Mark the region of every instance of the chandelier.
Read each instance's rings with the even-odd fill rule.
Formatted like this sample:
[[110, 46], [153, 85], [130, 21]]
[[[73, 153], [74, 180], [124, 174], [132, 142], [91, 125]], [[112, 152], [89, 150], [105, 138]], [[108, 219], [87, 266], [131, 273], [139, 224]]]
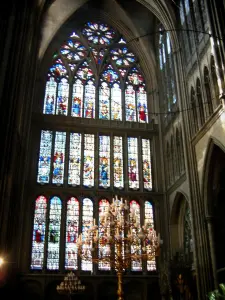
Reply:
[[119, 200], [116, 195], [116, 199], [113, 198], [113, 202], [104, 208], [99, 217], [98, 226], [96, 223], [95, 218], [92, 225], [78, 237], [77, 244], [78, 254], [82, 260], [97, 263], [104, 263], [114, 269], [117, 273], [118, 285], [117, 296], [118, 294], [118, 300], [123, 300], [122, 276], [124, 271], [130, 267], [132, 262], [136, 262], [141, 263], [142, 259], [149, 261], [154, 260], [156, 255], [159, 253], [160, 241], [160, 236], [156, 234], [152, 224], [147, 221], [141, 226], [140, 221], [136, 214], [134, 209], [129, 210], [129, 207], [126, 200], [124, 202], [122, 198]]
[[77, 292], [81, 292], [85, 290], [85, 286], [81, 284], [81, 282], [79, 278], [71, 271], [70, 273], [69, 273], [65, 276], [63, 281], [57, 287], [57, 292], [61, 294], [65, 294], [69, 295], [69, 298], [71, 298], [71, 295]]

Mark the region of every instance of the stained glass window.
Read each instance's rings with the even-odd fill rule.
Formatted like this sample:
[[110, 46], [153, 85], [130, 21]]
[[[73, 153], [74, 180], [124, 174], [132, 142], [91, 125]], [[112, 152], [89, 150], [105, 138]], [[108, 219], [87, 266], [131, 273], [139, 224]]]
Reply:
[[83, 185], [89, 187], [93, 187], [94, 185], [94, 135], [89, 134], [85, 134], [84, 137], [84, 156], [83, 175]]
[[146, 139], [142, 139], [142, 154], [143, 172], [143, 180], [144, 188], [150, 190], [152, 190], [152, 183], [151, 166], [151, 159], [150, 144], [150, 140]]
[[55, 112], [55, 108], [56, 94], [57, 84], [54, 78], [55, 77], [50, 77], [46, 84], [45, 94], [44, 103], [44, 109], [43, 113], [46, 114], [54, 114]]
[[120, 85], [118, 83], [114, 83], [111, 88], [111, 119], [114, 120], [122, 120], [122, 98]]
[[45, 234], [46, 226], [46, 220], [47, 204], [47, 200], [44, 196], [40, 196], [36, 199], [35, 204], [34, 218], [33, 233], [32, 249], [31, 260], [31, 269], [43, 269], [44, 259]]
[[[107, 218], [105, 215], [108, 211], [109, 207], [109, 201], [105, 199], [101, 199], [99, 203], [99, 236], [100, 240], [99, 247], [99, 257], [109, 257], [111, 252], [110, 245], [107, 240], [106, 237], [106, 236], [110, 236], [110, 219], [109, 215]], [[110, 270], [110, 266], [109, 262], [105, 261], [107, 262], [100, 261], [98, 264], [99, 271], [100, 270]], [[108, 226], [103, 226], [101, 225], [103, 221], [106, 222], [108, 222]]]
[[44, 184], [45, 183], [49, 183], [50, 177], [51, 160], [52, 144], [52, 140], [53, 136], [51, 131], [48, 131], [42, 130], [41, 133], [40, 147], [39, 156], [38, 171], [37, 182]]
[[108, 136], [99, 136], [99, 186], [105, 188], [109, 187], [110, 185], [110, 137]]
[[114, 139], [113, 149], [114, 157], [113, 156], [114, 162], [113, 160], [114, 168], [114, 186], [117, 188], [122, 189], [124, 186], [124, 174], [123, 167], [124, 169], [123, 162], [123, 141], [122, 137], [118, 136], [115, 136]]
[[101, 23], [98, 23], [88, 22], [83, 30], [83, 33], [87, 38], [89, 42], [98, 45], [109, 45], [113, 40], [116, 34], [114, 30], [105, 24]]
[[77, 246], [76, 244], [78, 236], [79, 228], [79, 201], [75, 198], [73, 197], [68, 200], [67, 204], [67, 208], [66, 229], [66, 239], [65, 260], [65, 269], [70, 270], [77, 270], [78, 266], [78, 259]]
[[69, 89], [69, 85], [67, 79], [63, 78], [58, 85], [58, 92], [57, 101], [56, 114], [59, 115], [67, 115], [68, 105]]
[[64, 176], [64, 167], [65, 151], [66, 133], [64, 132], [56, 132], [55, 137], [54, 157], [53, 158], [53, 172], [52, 183], [55, 184], [63, 184]]
[[148, 123], [148, 117], [147, 100], [147, 94], [144, 86], [140, 86], [137, 91], [137, 99], [138, 117], [138, 121], [141, 123]]
[[[145, 204], [145, 225], [146, 223], [149, 230], [150, 231], [154, 228], [154, 224], [153, 209], [152, 204], [148, 201], [146, 201]], [[152, 271], [156, 270], [156, 261], [154, 257], [152, 259], [147, 261], [147, 271]]]
[[[131, 220], [133, 217], [136, 221], [136, 223], [140, 225], [141, 224], [140, 213], [140, 206], [138, 202], [134, 200], [133, 199], [130, 203], [130, 208]], [[131, 270], [134, 271], [141, 271], [142, 269], [142, 260], [140, 259], [133, 259], [131, 262]], [[141, 241], [139, 240], [140, 241], [136, 241], [134, 245], [133, 243], [131, 246], [131, 253], [134, 254], [141, 255]], [[131, 234], [135, 237], [137, 237], [139, 232], [138, 232], [133, 228], [131, 228]], [[139, 227], [140, 229], [140, 226]]]
[[72, 110], [71, 115], [74, 117], [81, 117], [83, 116], [82, 112], [83, 108], [83, 89], [84, 89], [82, 81], [79, 79], [77, 79], [74, 84], [73, 87], [72, 105]]
[[[89, 226], [93, 226], [93, 202], [89, 198], [85, 198], [83, 199], [82, 212], [82, 241], [85, 241], [85, 232], [91, 227]], [[92, 258], [91, 249], [92, 245], [83, 244], [83, 245], [82, 249], [88, 252], [88, 258], [86, 259], [82, 259], [81, 262], [81, 269], [85, 271], [92, 271], [92, 265], [91, 256]], [[90, 256], [90, 260], [89, 258]]]
[[61, 217], [61, 212], [62, 206], [60, 198], [56, 197], [54, 197], [50, 199], [50, 207], [48, 223], [49, 223], [48, 234], [48, 238], [47, 259], [47, 269], [50, 270], [58, 270], [59, 268], [59, 259], [60, 241], [60, 237]]
[[92, 80], [88, 80], [85, 86], [85, 90], [84, 105], [84, 117], [87, 118], [95, 118], [95, 88], [94, 81]]
[[128, 85], [125, 92], [125, 98], [126, 116], [126, 121], [136, 121], [136, 106], [135, 91], [132, 85]]
[[102, 119], [108, 120], [109, 119], [110, 109], [110, 89], [107, 83], [105, 82], [103, 82], [100, 87], [99, 92], [99, 118]]
[[131, 64], [135, 62], [135, 55], [131, 52], [129, 51], [127, 47], [122, 47], [124, 48], [120, 48], [113, 50], [111, 50], [111, 54], [112, 60], [116, 62], [116, 65], [126, 67], [130, 66]]
[[128, 172], [129, 184], [129, 188], [134, 189], [139, 189], [139, 176], [138, 157], [138, 140], [137, 138], [129, 137], [128, 140]]
[[82, 141], [80, 133], [70, 133], [70, 145], [69, 158], [68, 183], [72, 185], [80, 185], [81, 162], [81, 141]]

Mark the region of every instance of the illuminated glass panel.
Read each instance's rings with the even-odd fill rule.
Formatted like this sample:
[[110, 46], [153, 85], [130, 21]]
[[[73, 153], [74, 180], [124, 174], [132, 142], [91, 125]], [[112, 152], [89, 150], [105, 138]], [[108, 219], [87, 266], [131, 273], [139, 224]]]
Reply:
[[129, 137], [128, 140], [128, 170], [129, 184], [129, 188], [134, 189], [138, 189], [139, 187], [139, 178], [138, 159], [138, 142], [137, 138]]
[[136, 108], [135, 97], [135, 93], [134, 89], [132, 85], [128, 85], [125, 91], [125, 98], [126, 116], [126, 121], [137, 121], [136, 116]]
[[41, 132], [40, 149], [39, 156], [38, 171], [37, 182], [42, 183], [49, 183], [50, 175], [51, 162], [52, 142], [53, 134], [52, 136], [52, 131], [46, 131], [42, 130]]
[[58, 270], [59, 268], [59, 258], [60, 238], [61, 214], [62, 204], [61, 205], [61, 200], [57, 197], [53, 197], [50, 201], [49, 223], [48, 238], [47, 260], [47, 269], [50, 270]]
[[113, 160], [114, 166], [114, 185], [116, 188], [120, 188], [120, 189], [124, 187], [124, 180], [123, 161], [123, 141], [122, 137], [116, 136], [114, 136], [113, 145], [113, 152], [114, 158], [113, 156], [114, 162]]
[[84, 137], [84, 157], [83, 176], [83, 185], [89, 187], [93, 187], [94, 185], [94, 147], [95, 149], [94, 140], [94, 135], [89, 134], [85, 134]]
[[92, 50], [93, 57], [94, 55], [94, 60], [97, 65], [101, 64], [105, 53], [105, 50], [103, 49], [98, 50], [94, 48]]
[[141, 123], [148, 123], [148, 116], [147, 99], [147, 94], [144, 87], [142, 86], [140, 86], [137, 91], [137, 99], [138, 117], [138, 121]]
[[50, 74], [56, 78], [58, 78], [58, 79], [62, 77], [62, 76], [66, 76], [67, 75], [67, 71], [65, 67], [62, 62], [62, 60], [58, 58], [57, 60], [56, 58], [55, 64], [51, 67], [49, 71], [50, 71]]
[[89, 80], [92, 76], [93, 78], [93, 72], [90, 68], [87, 62], [84, 62], [79, 68], [76, 73], [76, 76], [80, 78], [80, 79], [84, 81]]
[[69, 88], [69, 85], [67, 79], [63, 78], [59, 83], [58, 86], [58, 92], [57, 101], [56, 114], [59, 115], [67, 115], [68, 107]]
[[118, 77], [117, 71], [116, 73], [111, 65], [109, 65], [104, 72], [103, 72], [101, 77], [103, 78], [101, 79], [109, 83], [112, 83], [117, 80], [119, 76]]
[[57, 84], [53, 77], [50, 77], [46, 84], [45, 93], [44, 102], [44, 106], [43, 113], [46, 114], [55, 114], [55, 104], [56, 94]]
[[129, 82], [130, 83], [137, 86], [138, 85], [140, 84], [144, 84], [144, 81], [143, 77], [137, 69], [138, 68], [132, 68], [131, 72], [128, 74], [128, 78]]
[[64, 132], [56, 132], [55, 137], [54, 157], [53, 158], [53, 170], [52, 183], [55, 184], [62, 184], [64, 179], [64, 167], [65, 153], [66, 133]]
[[78, 61], [84, 59], [84, 58], [86, 55], [87, 49], [78, 41], [71, 39], [70, 39], [61, 47], [60, 52], [63, 56], [69, 60], [73, 60]]
[[150, 190], [152, 190], [152, 178], [151, 161], [151, 157], [150, 144], [150, 140], [146, 139], [142, 139], [142, 155], [143, 173], [143, 178], [144, 188]]
[[79, 228], [79, 201], [75, 198], [73, 197], [68, 200], [67, 205], [67, 209], [66, 230], [66, 239], [65, 260], [65, 269], [70, 270], [77, 270], [78, 266], [78, 260], [77, 262], [78, 256], [77, 246], [76, 244], [78, 236]]
[[121, 90], [120, 86], [118, 83], [114, 83], [112, 86], [111, 91], [111, 120], [122, 120], [122, 105]]
[[[130, 218], [136, 221], [136, 225], [137, 223], [139, 226], [135, 226], [138, 227], [140, 230], [140, 210], [140, 206], [138, 202], [134, 200], [133, 199], [130, 203], [130, 214], [131, 214]], [[133, 259], [131, 262], [131, 270], [134, 271], [141, 271], [142, 269], [142, 260], [140, 259]], [[131, 252], [132, 254], [141, 255], [141, 242], [139, 239], [137, 243], [137, 240], [134, 245], [133, 243], [131, 246]], [[130, 228], [132, 236], [137, 237], [137, 236], [139, 233], [139, 231], [138, 231], [133, 228]]]
[[72, 110], [71, 115], [74, 117], [82, 117], [83, 101], [83, 85], [81, 80], [77, 79], [73, 85], [72, 105]]
[[84, 117], [87, 118], [95, 118], [95, 86], [93, 81], [89, 80], [85, 86], [84, 106]]
[[[92, 225], [93, 227], [93, 202], [89, 199], [84, 197], [83, 202], [82, 223], [82, 240], [85, 241], [85, 233]], [[92, 243], [90, 246], [85, 244], [83, 244], [82, 249], [84, 250], [88, 250], [88, 257], [86, 260], [84, 259], [81, 260], [81, 269], [84, 271], [92, 271], [92, 267], [93, 268], [91, 259], [92, 255], [91, 253]], [[90, 256], [90, 260], [89, 258]]]
[[80, 185], [80, 181], [81, 163], [81, 134], [79, 133], [70, 133], [70, 142], [69, 161], [68, 179], [68, 183], [72, 185]]
[[89, 42], [98, 45], [108, 45], [111, 43], [115, 36], [115, 31], [105, 24], [99, 23], [87, 22], [87, 23], [84, 28], [82, 33], [86, 36]]
[[32, 252], [31, 259], [31, 269], [43, 269], [44, 257], [45, 236], [46, 224], [47, 201], [47, 200], [44, 196], [40, 196], [36, 199], [35, 204], [34, 220], [33, 231]]
[[102, 82], [100, 87], [99, 90], [99, 119], [103, 119], [107, 120], [109, 119], [110, 105], [110, 90], [107, 83], [106, 82]]
[[110, 137], [108, 136], [99, 136], [99, 186], [102, 187], [106, 188], [110, 186]]
[[[151, 231], [154, 227], [154, 223], [153, 208], [151, 203], [147, 201], [145, 203], [145, 224], [149, 225], [148, 226], [149, 231]], [[154, 256], [152, 259], [153, 260], [148, 260], [147, 263], [147, 271], [155, 271], [156, 269], [156, 261]]]
[[[122, 237], [122, 250], [121, 248], [122, 257], [124, 258], [125, 247], [124, 242], [124, 210], [122, 210], [121, 213], [117, 213], [115, 216], [115, 220], [116, 222], [120, 222], [120, 230], [118, 227], [116, 232], [115, 230], [115, 240], [117, 240], [116, 236], [118, 236]], [[122, 197], [121, 199], [117, 199], [117, 196], [115, 200], [113, 198], [113, 200], [115, 207], [115, 211], [120, 211], [122, 202]], [[118, 250], [118, 246], [116, 242], [115, 247], [115, 256], [117, 256]], [[126, 243], [126, 252], [127, 250], [130, 254], [130, 249], [127, 247], [129, 247]]]
[[112, 60], [116, 62], [116, 65], [121, 66], [127, 67], [131, 65], [131, 64], [135, 62], [135, 55], [131, 52], [129, 51], [127, 47], [122, 47], [124, 48], [120, 48], [113, 50], [115, 49], [111, 50], [111, 52]]
[[[110, 236], [110, 219], [109, 215], [107, 218], [105, 215], [105, 213], [107, 213], [109, 208], [109, 204], [108, 200], [104, 199], [101, 199], [99, 203], [99, 242], [100, 240], [99, 247], [99, 257], [110, 257], [111, 252], [110, 245], [108, 242], [106, 237], [109, 236]], [[110, 270], [110, 263], [108, 262], [104, 262], [100, 261], [98, 264], [98, 268], [101, 270]], [[107, 224], [107, 226], [103, 226], [102, 223], [104, 220], [104, 225]]]

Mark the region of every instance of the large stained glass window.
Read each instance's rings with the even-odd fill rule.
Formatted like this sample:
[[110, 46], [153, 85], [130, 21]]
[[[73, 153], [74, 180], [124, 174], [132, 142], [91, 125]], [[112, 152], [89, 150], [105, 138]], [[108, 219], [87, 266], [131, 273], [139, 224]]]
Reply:
[[124, 169], [123, 162], [123, 141], [122, 137], [119, 136], [115, 136], [114, 139], [113, 149], [114, 157], [114, 162], [113, 160], [114, 166], [114, 186], [117, 188], [122, 189], [124, 186], [124, 174], [123, 167]]
[[[153, 210], [152, 204], [148, 201], [146, 201], [145, 204], [145, 224], [147, 224], [148, 229], [151, 233], [151, 231], [154, 227], [154, 223]], [[154, 256], [153, 255], [152, 259], [147, 261], [147, 271], [152, 271], [156, 270], [156, 261]]]
[[44, 196], [40, 196], [36, 199], [35, 204], [34, 216], [33, 235], [32, 249], [31, 262], [31, 269], [43, 269], [44, 257], [45, 236], [46, 226], [46, 220], [47, 204], [47, 200]]
[[142, 155], [143, 173], [143, 180], [144, 188], [148, 190], [152, 190], [152, 183], [151, 158], [150, 144], [150, 140], [146, 139], [142, 139]]
[[75, 198], [73, 197], [68, 200], [67, 204], [67, 208], [66, 229], [66, 239], [65, 260], [65, 269], [70, 270], [77, 270], [78, 266], [78, 256], [76, 243], [77, 241], [79, 229], [79, 201]]
[[68, 183], [74, 186], [79, 185], [80, 185], [81, 162], [81, 141], [82, 141], [81, 137], [82, 137], [80, 133], [70, 133], [69, 161], [68, 179]]
[[94, 185], [94, 135], [89, 134], [85, 134], [84, 137], [84, 156], [83, 175], [83, 184], [84, 186], [93, 187]]
[[125, 39], [118, 33], [108, 25], [98, 22], [86, 22], [82, 27], [77, 29], [77, 32], [73, 32], [62, 45], [58, 52], [54, 53], [52, 64], [48, 72], [44, 100], [43, 113], [46, 114], [71, 116], [77, 118], [96, 118], [106, 120], [113, 120], [122, 121], [124, 117], [126, 121], [133, 122], [148, 123], [148, 104], [145, 83], [143, 76], [134, 53], [128, 47]]
[[48, 223], [49, 223], [48, 234], [48, 240], [47, 261], [47, 269], [50, 270], [58, 270], [59, 268], [59, 263], [60, 243], [60, 238], [61, 218], [61, 214], [62, 204], [60, 198], [56, 197], [54, 197], [50, 199], [50, 209]]
[[99, 186], [105, 188], [109, 187], [110, 185], [110, 137], [108, 136], [99, 136]]
[[[85, 241], [85, 233], [92, 225], [93, 227], [93, 204], [92, 200], [88, 198], [84, 198], [83, 200], [82, 207], [82, 241]], [[83, 244], [83, 250], [87, 252], [87, 259], [82, 259], [81, 262], [81, 269], [85, 271], [92, 271], [92, 265], [91, 256], [92, 258], [91, 249], [91, 245]]]
[[138, 140], [137, 138], [129, 137], [128, 140], [128, 172], [129, 184], [129, 188], [134, 189], [138, 189], [139, 187], [139, 176], [138, 157]]
[[55, 137], [54, 157], [53, 158], [53, 170], [52, 183], [55, 184], [62, 184], [64, 180], [64, 169], [65, 151], [66, 133], [64, 132], [56, 132]]

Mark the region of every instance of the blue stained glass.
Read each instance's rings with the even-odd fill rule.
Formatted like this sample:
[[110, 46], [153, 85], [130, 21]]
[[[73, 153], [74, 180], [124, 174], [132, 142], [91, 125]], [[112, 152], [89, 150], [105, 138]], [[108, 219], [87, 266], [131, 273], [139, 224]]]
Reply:
[[52, 144], [52, 140], [53, 136], [51, 131], [43, 131], [45, 130], [41, 131], [40, 149], [39, 156], [38, 171], [37, 182], [42, 183], [49, 183], [50, 177], [51, 158]]
[[134, 84], [132, 85], [137, 85], [145, 83], [144, 82], [143, 76], [140, 73], [136, 68], [133, 68], [129, 74], [128, 75], [129, 84], [130, 83]]
[[[105, 217], [105, 213], [107, 213], [109, 208], [109, 201], [105, 199], [101, 199], [99, 203], [99, 241], [100, 239], [99, 248], [99, 257], [106, 258], [104, 259], [108, 258], [110, 259], [111, 252], [110, 245], [108, 242], [106, 237], [111, 235], [110, 234], [110, 222], [107, 223], [102, 221], [110, 221], [110, 217]], [[105, 262], [101, 261], [98, 264], [99, 271], [100, 270], [110, 270], [110, 263], [106, 261]]]
[[95, 118], [95, 86], [93, 81], [89, 80], [85, 86], [84, 103], [84, 117], [87, 118]]
[[148, 123], [148, 117], [147, 100], [147, 94], [144, 87], [142, 86], [141, 85], [138, 89], [137, 94], [137, 101], [138, 117], [138, 121], [141, 123]]
[[58, 85], [58, 92], [57, 101], [56, 114], [59, 115], [67, 115], [68, 109], [68, 105], [69, 89], [69, 85], [67, 79], [63, 78]]
[[61, 64], [57, 63], [53, 65], [50, 69], [50, 73], [56, 77], [57, 78], [62, 76], [66, 76], [67, 72], [65, 66]]
[[73, 85], [72, 105], [72, 111], [71, 115], [74, 117], [82, 117], [83, 103], [83, 92], [84, 88], [81, 80], [77, 79]]
[[[146, 201], [145, 204], [145, 223], [147, 226], [149, 231], [152, 231], [150, 230], [154, 229], [154, 222], [153, 209], [152, 204], [148, 201]], [[155, 271], [156, 269], [156, 261], [154, 257], [152, 259], [147, 261], [147, 271]], [[147, 253], [151, 254], [152, 253], [147, 250]]]
[[114, 83], [111, 88], [111, 119], [114, 120], [122, 120], [122, 97], [120, 85], [118, 83]]
[[118, 136], [114, 136], [113, 147], [113, 155], [114, 162], [113, 160], [114, 166], [114, 186], [117, 188], [122, 189], [124, 186], [124, 174], [123, 167], [124, 169], [123, 162], [123, 138]]
[[78, 266], [78, 253], [77, 244], [76, 244], [78, 236], [79, 228], [79, 201], [75, 198], [73, 197], [68, 200], [67, 205], [67, 209], [66, 230], [66, 239], [65, 260], [65, 269], [70, 270], [77, 270]]
[[94, 44], [101, 45], [109, 45], [112, 41], [114, 38], [116, 34], [114, 30], [108, 27], [107, 25], [103, 24], [88, 22], [82, 32], [87, 37], [88, 41]]
[[146, 139], [142, 139], [142, 156], [143, 172], [143, 176], [144, 188], [150, 190], [152, 190], [152, 178], [151, 161], [150, 143], [150, 140]]
[[112, 60], [114, 60], [115, 61], [117, 65], [122, 66], [126, 66], [126, 67], [135, 62], [135, 55], [131, 52], [129, 52], [128, 48], [124, 47], [122, 48], [120, 48], [111, 50], [111, 54]]
[[93, 187], [94, 185], [94, 151], [95, 147], [94, 142], [94, 135], [90, 134], [85, 134], [84, 137], [84, 157], [83, 176], [83, 185], [89, 187]]
[[99, 136], [99, 186], [104, 188], [108, 188], [110, 185], [110, 137], [108, 136]]
[[60, 238], [61, 217], [62, 204], [60, 198], [56, 197], [53, 197], [50, 201], [49, 223], [48, 238], [47, 260], [47, 269], [50, 270], [58, 270], [59, 268], [59, 258]]
[[117, 80], [119, 76], [118, 76], [117, 72], [114, 71], [112, 67], [113, 66], [108, 66], [106, 70], [102, 73], [102, 79], [108, 82], [109, 83], [111, 83]]
[[94, 57], [94, 59], [96, 64], [101, 64], [102, 61], [104, 56], [105, 50], [103, 49], [97, 50], [94, 48], [92, 49], [92, 53]]
[[93, 78], [93, 71], [92, 71], [87, 63], [88, 62], [84, 62], [81, 66], [77, 71], [76, 75], [81, 79], [85, 81], [91, 78], [92, 76]]
[[139, 176], [138, 157], [138, 142], [137, 138], [129, 137], [128, 140], [128, 172], [129, 184], [129, 188], [134, 189], [134, 190], [139, 189]]
[[100, 87], [99, 92], [99, 119], [103, 119], [107, 120], [109, 119], [110, 111], [109, 113], [110, 107], [110, 88], [109, 88], [107, 83], [103, 82]]
[[46, 84], [45, 93], [44, 102], [44, 106], [43, 113], [46, 114], [55, 114], [55, 104], [56, 94], [57, 84], [54, 79], [53, 77], [50, 77]]
[[92, 242], [88, 245], [84, 243], [85, 239], [85, 233], [92, 225], [93, 227], [93, 202], [88, 198], [84, 198], [83, 200], [83, 204], [82, 209], [83, 207], [82, 218], [82, 239], [83, 241], [82, 250], [87, 251], [88, 257], [90, 257], [90, 259], [87, 258], [86, 260], [84, 259], [81, 260], [81, 269], [84, 271], [92, 271], [93, 266], [92, 263], [91, 259], [92, 255], [91, 250], [92, 246]]
[[47, 204], [47, 200], [44, 196], [40, 196], [36, 199], [35, 204], [34, 222], [33, 229], [33, 240], [32, 244], [31, 265], [31, 269], [43, 269], [44, 257], [45, 236], [46, 226], [46, 220]]
[[[130, 210], [131, 216], [134, 215], [135, 217], [135, 222], [139, 224], [138, 228], [139, 230], [134, 229], [136, 228], [131, 228], [131, 233], [134, 238], [136, 238], [138, 235], [140, 231], [140, 206], [138, 202], [134, 200], [133, 199], [130, 203]], [[142, 240], [138, 239], [131, 245], [131, 252], [132, 254], [141, 255], [141, 241]], [[140, 259], [136, 260], [132, 260], [131, 263], [131, 270], [134, 271], [141, 271], [142, 269], [142, 260]]]
[[66, 133], [64, 132], [56, 132], [55, 139], [54, 155], [53, 160], [53, 172], [52, 183], [55, 184], [63, 184], [64, 178], [64, 167], [65, 153]]
[[134, 89], [132, 85], [128, 85], [125, 91], [125, 99], [126, 117], [126, 121], [136, 122], [137, 121], [136, 116], [136, 104], [135, 93]]
[[80, 185], [81, 162], [81, 134], [79, 133], [70, 133], [70, 141], [69, 160], [68, 180], [68, 184], [75, 185]]

